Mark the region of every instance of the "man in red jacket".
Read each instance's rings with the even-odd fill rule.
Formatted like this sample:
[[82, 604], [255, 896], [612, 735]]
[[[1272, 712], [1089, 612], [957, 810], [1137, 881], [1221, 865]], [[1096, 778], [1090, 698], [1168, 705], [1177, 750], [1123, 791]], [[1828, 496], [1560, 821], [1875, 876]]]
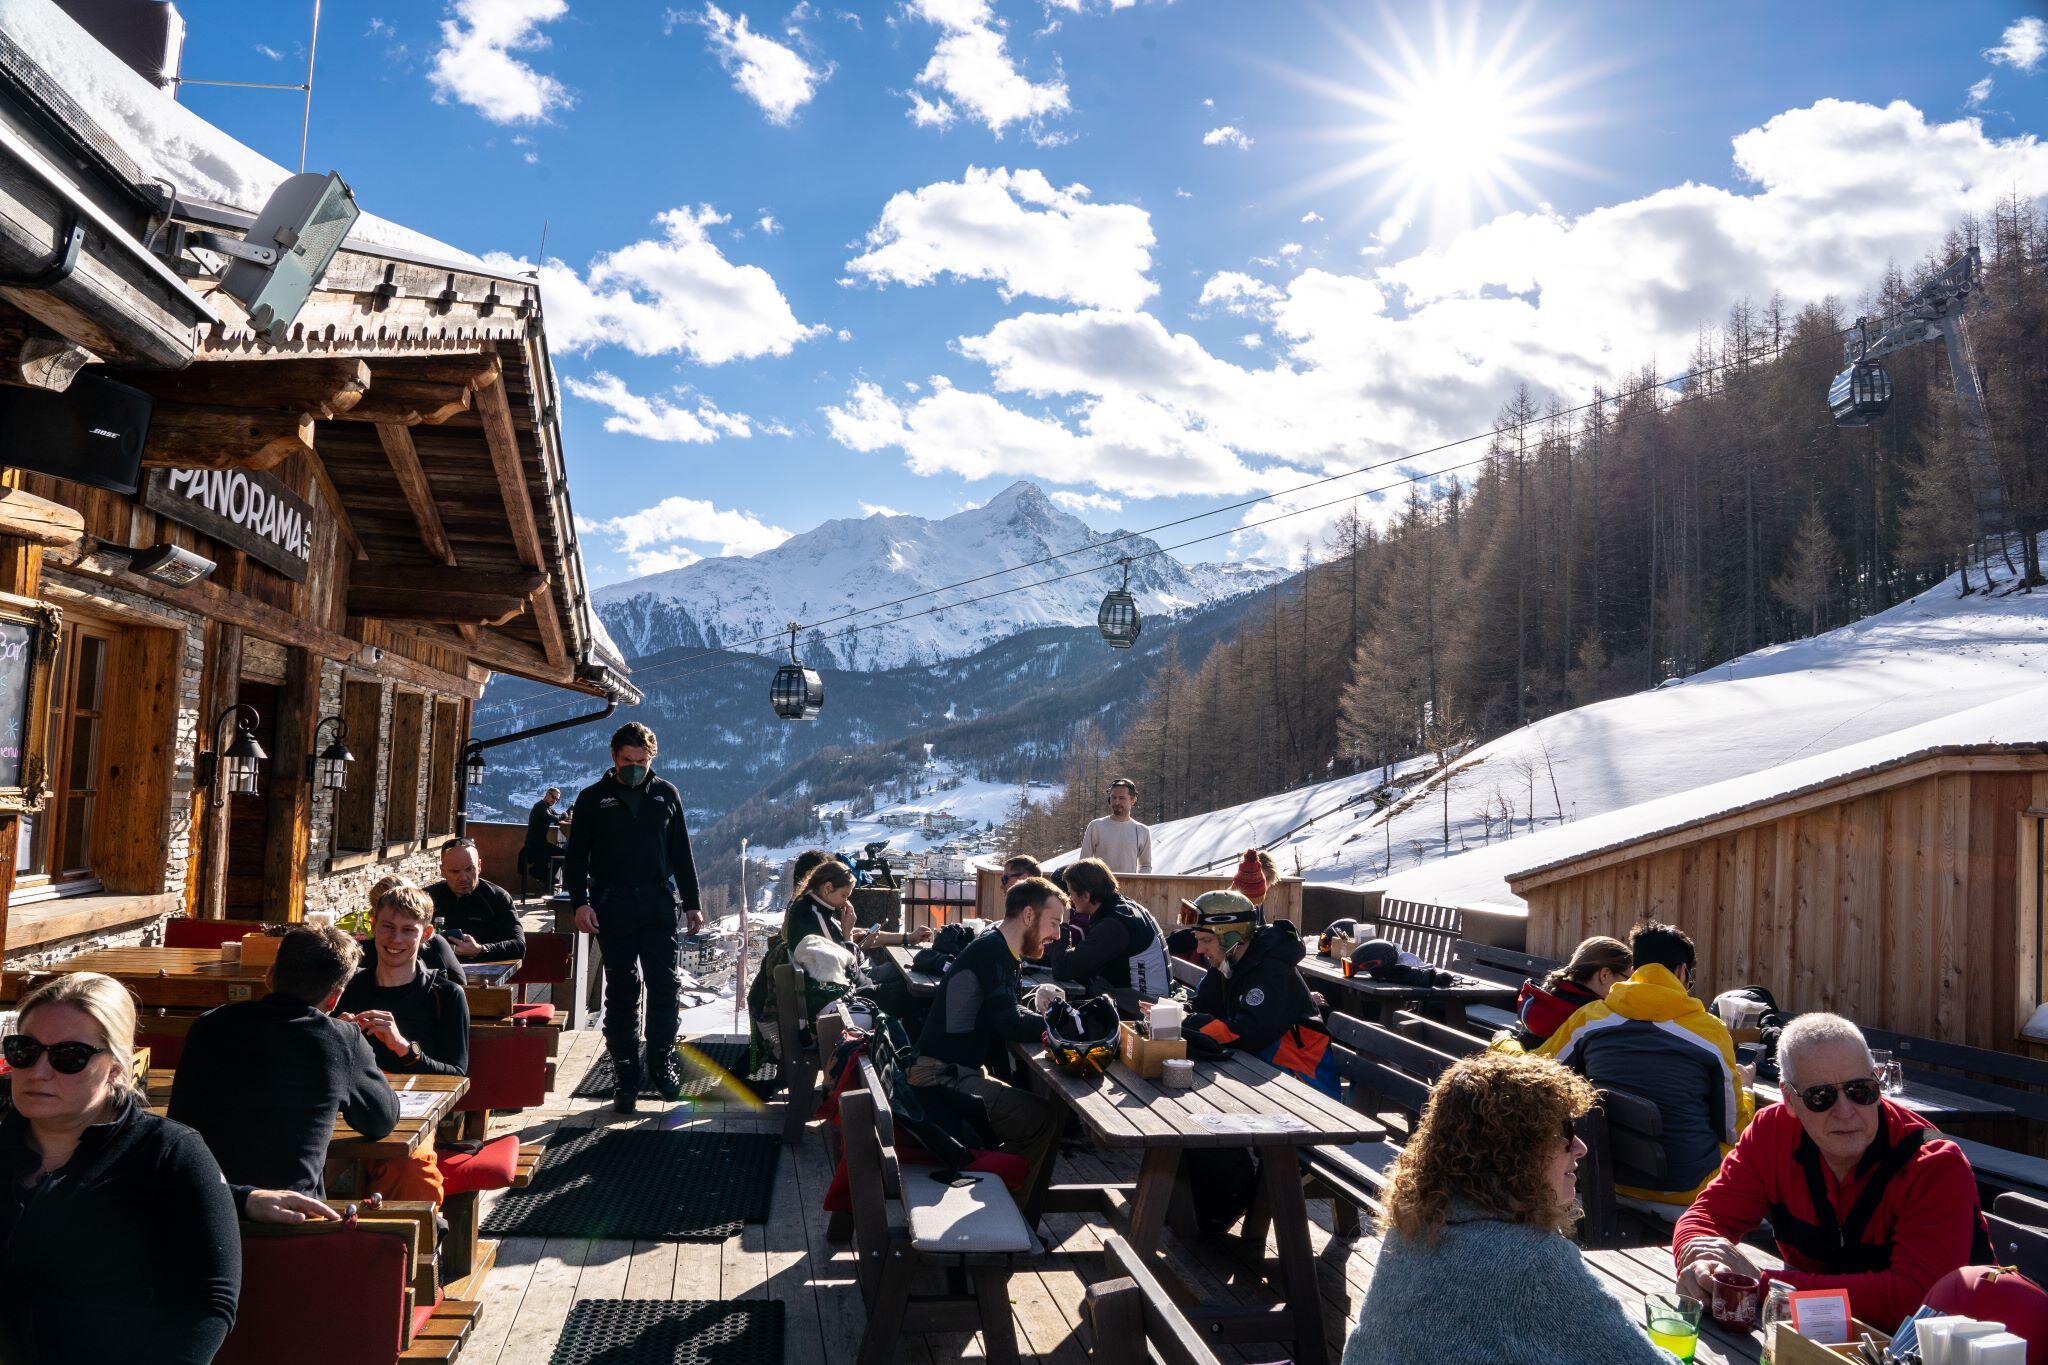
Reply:
[[1929, 1287], [1950, 1271], [1991, 1255], [1971, 1167], [1960, 1149], [1918, 1116], [1881, 1096], [1866, 1041], [1853, 1023], [1836, 1015], [1800, 1016], [1785, 1028], [1778, 1050], [1785, 1102], [1759, 1111], [1716, 1175], [1676, 1224], [1674, 1249], [1679, 1290], [1705, 1297], [1706, 1280], [1719, 1269], [1758, 1273], [1736, 1244], [1768, 1218], [1786, 1266], [1768, 1275], [1797, 1289], [1846, 1288], [1856, 1317], [1889, 1331], [1920, 1306]]

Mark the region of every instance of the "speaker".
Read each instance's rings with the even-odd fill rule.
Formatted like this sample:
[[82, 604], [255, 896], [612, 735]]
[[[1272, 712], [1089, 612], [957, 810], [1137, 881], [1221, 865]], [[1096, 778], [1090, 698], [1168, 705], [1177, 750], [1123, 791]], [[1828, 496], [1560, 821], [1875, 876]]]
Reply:
[[24, 469], [126, 494], [137, 492], [141, 462], [153, 410], [153, 399], [145, 392], [96, 375], [79, 374], [63, 392], [20, 386], [0, 386], [0, 466]]

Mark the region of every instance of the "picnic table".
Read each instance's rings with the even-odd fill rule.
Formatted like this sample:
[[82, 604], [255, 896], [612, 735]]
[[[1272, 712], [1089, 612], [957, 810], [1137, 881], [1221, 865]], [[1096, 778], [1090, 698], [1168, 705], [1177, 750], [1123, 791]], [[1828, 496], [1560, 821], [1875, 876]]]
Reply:
[[[340, 1161], [355, 1165], [410, 1156], [432, 1142], [437, 1125], [451, 1114], [470, 1086], [467, 1077], [419, 1074], [387, 1077], [400, 1098], [401, 1116], [390, 1135], [372, 1140], [353, 1130], [337, 1112], [328, 1154], [330, 1162]], [[167, 1109], [175, 1077], [173, 1068], [151, 1068], [147, 1074], [146, 1093], [152, 1112], [162, 1115]]]
[[[268, 993], [267, 966], [223, 961], [218, 948], [122, 947], [87, 952], [35, 970], [0, 972], [0, 999], [16, 1000], [42, 978], [55, 974], [98, 972], [128, 985], [140, 1006], [155, 1008], [206, 1008], [260, 998]], [[504, 1018], [512, 1012], [514, 990], [508, 985], [468, 985], [465, 991], [474, 1018]]]
[[1193, 1148], [1254, 1148], [1261, 1159], [1261, 1190], [1279, 1248], [1279, 1293], [1284, 1313], [1204, 1306], [1189, 1313], [1196, 1324], [1224, 1342], [1290, 1340], [1297, 1365], [1322, 1365], [1327, 1359], [1320, 1298], [1298, 1163], [1300, 1147], [1380, 1141], [1386, 1130], [1377, 1121], [1264, 1062], [1242, 1055], [1195, 1063], [1195, 1084], [1187, 1090], [1165, 1088], [1114, 1062], [1103, 1076], [1080, 1078], [1063, 1073], [1040, 1046], [1019, 1044], [1014, 1049], [1040, 1088], [1072, 1109], [1096, 1146], [1142, 1151], [1141, 1167], [1129, 1214], [1128, 1239], [1143, 1257], [1156, 1253], [1184, 1151]]
[[[1938, 1125], [1958, 1121], [1983, 1121], [2014, 1117], [2016, 1111], [2002, 1102], [1947, 1090], [1907, 1076], [1900, 1092], [1887, 1094], [1887, 1098]], [[1782, 1088], [1775, 1082], [1759, 1080], [1752, 1085], [1752, 1093], [1763, 1103], [1782, 1102]]]
[[[1632, 1320], [1640, 1322], [1642, 1302], [1646, 1294], [1674, 1292], [1673, 1262], [1669, 1246], [1656, 1246], [1585, 1251], [1586, 1265], [1609, 1293], [1622, 1303]], [[1760, 1332], [1732, 1332], [1718, 1325], [1707, 1312], [1702, 1314], [1697, 1348], [1693, 1359], [1696, 1365], [1751, 1365], [1762, 1357], [1764, 1342]], [[1744, 1245], [1743, 1254], [1764, 1270], [1779, 1268], [1782, 1262], [1754, 1246]]]
[[1312, 989], [1341, 992], [1370, 1011], [1359, 1016], [1392, 1028], [1397, 1014], [1404, 1009], [1429, 1015], [1452, 1027], [1467, 1029], [1466, 1007], [1477, 1003], [1512, 1010], [1520, 988], [1454, 972], [1452, 985], [1441, 987], [1403, 984], [1357, 976], [1345, 977], [1341, 965], [1317, 954], [1309, 954], [1301, 964], [1301, 972]]

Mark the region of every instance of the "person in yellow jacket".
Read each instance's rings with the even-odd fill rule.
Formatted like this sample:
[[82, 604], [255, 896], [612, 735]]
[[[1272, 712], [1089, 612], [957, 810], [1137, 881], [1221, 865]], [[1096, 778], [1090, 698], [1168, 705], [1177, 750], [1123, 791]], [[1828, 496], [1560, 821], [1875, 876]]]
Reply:
[[1694, 942], [1678, 928], [1653, 922], [1635, 928], [1629, 943], [1636, 969], [1628, 979], [1612, 986], [1605, 999], [1582, 1006], [1536, 1051], [1574, 1068], [1596, 1086], [1627, 1091], [1655, 1103], [1661, 1114], [1668, 1189], [1644, 1189], [1616, 1183], [1618, 1194], [1678, 1206], [1689, 1205], [1715, 1174], [1755, 1112], [1747, 1074], [1737, 1061], [1732, 1037], [1720, 1020], [1688, 992], [1696, 962]]

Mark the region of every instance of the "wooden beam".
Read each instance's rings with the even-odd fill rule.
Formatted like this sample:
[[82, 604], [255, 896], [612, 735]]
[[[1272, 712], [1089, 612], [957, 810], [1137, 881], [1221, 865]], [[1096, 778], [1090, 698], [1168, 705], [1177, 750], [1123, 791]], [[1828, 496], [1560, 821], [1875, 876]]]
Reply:
[[477, 405], [507, 516], [513, 546], [520, 563], [531, 570], [543, 566], [542, 547], [524, 470], [524, 464], [503, 380], [478, 390]]
[[[216, 742], [215, 725], [222, 711], [238, 700], [243, 636], [241, 626], [217, 618], [208, 629], [202, 675], [202, 708], [199, 720], [201, 731], [195, 742], [200, 751], [210, 751]], [[223, 917], [229, 830], [233, 801], [223, 793], [221, 808], [212, 809], [212, 792], [195, 786], [193, 796], [200, 829], [197, 852], [198, 879], [191, 909], [195, 918], [218, 919]]]
[[158, 401], [237, 409], [274, 409], [306, 413], [318, 419], [329, 419], [356, 406], [372, 386], [370, 365], [358, 358], [274, 359], [255, 364], [196, 363], [182, 371], [122, 371], [110, 376], [152, 394]]
[[548, 575], [535, 571], [513, 570], [489, 570], [421, 564], [407, 564], [378, 561], [352, 572], [350, 588], [413, 592], [425, 596], [458, 599], [469, 597], [516, 597], [523, 601], [548, 581]]
[[472, 658], [501, 671], [516, 672], [523, 676], [538, 672], [545, 673], [550, 667], [550, 661], [530, 645], [492, 630], [479, 629], [473, 640], [465, 640], [465, 646]]
[[369, 556], [360, 536], [354, 527], [351, 515], [323, 460], [317, 454], [309, 463], [313, 478], [321, 492], [322, 498], [338, 529], [351, 547], [353, 558], [359, 562], [367, 561]]
[[337, 415], [341, 420], [410, 425], [439, 425], [471, 408], [474, 390], [466, 384], [448, 384], [379, 379], [353, 408]]
[[422, 541], [429, 552], [447, 566], [456, 566], [457, 560], [447, 537], [435, 498], [428, 482], [407, 426], [381, 422], [376, 428], [383, 450], [403, 493]]
[[415, 589], [350, 586], [347, 596], [347, 614], [382, 621], [410, 621], [451, 624], [503, 625], [525, 613], [528, 603], [527, 596], [479, 593], [451, 594], [429, 593]]
[[423, 356], [403, 356], [377, 360], [374, 383], [381, 384], [390, 381], [462, 385], [474, 390], [498, 381], [501, 373], [501, 363], [495, 350]]
[[45, 547], [63, 548], [78, 544], [84, 533], [83, 515], [75, 509], [34, 495], [17, 488], [0, 489], [0, 535], [11, 536]]
[[101, 362], [95, 353], [46, 329], [40, 322], [17, 310], [0, 310], [0, 384], [65, 391], [83, 366]]
[[570, 660], [555, 599], [550, 585], [537, 589], [533, 602], [533, 615], [548, 661], [557, 666], [565, 666]]
[[314, 417], [304, 412], [161, 403], [155, 408], [142, 463], [147, 467], [272, 469], [297, 452], [314, 458]]
[[303, 775], [316, 721], [323, 660], [302, 647], [289, 650], [285, 683], [280, 691], [266, 791], [268, 818], [262, 869], [266, 891], [265, 918], [293, 922], [303, 920], [306, 885], [306, 863], [312, 815], [311, 786]]

